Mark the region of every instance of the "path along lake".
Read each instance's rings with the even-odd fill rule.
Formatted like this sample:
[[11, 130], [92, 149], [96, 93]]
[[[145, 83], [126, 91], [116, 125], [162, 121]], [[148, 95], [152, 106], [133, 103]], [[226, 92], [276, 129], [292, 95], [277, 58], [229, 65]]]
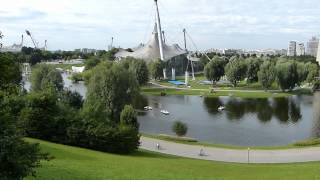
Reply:
[[[174, 135], [171, 129], [173, 122], [177, 120], [187, 123], [189, 129], [187, 135], [200, 141], [209, 143], [233, 145], [248, 146], [275, 146], [291, 144], [297, 141], [315, 137], [320, 137], [320, 93], [316, 93], [312, 96], [293, 96], [285, 98], [250, 99], [227, 97], [211, 98], [192, 96], [148, 96], [144, 95], [138, 98], [134, 103], [135, 107], [138, 111], [138, 117], [141, 132], [151, 134], [167, 134]], [[62, 73], [65, 83], [65, 87], [78, 92], [85, 97], [86, 88], [83, 83], [74, 84], [67, 78], [68, 74]], [[163, 109], [168, 110], [171, 115], [164, 115], [159, 111]], [[148, 111], [142, 110], [146, 106], [151, 106], [154, 110]], [[221, 106], [225, 106], [225, 110], [221, 111], [217, 110]], [[24, 86], [29, 89], [30, 85], [27, 81]]]

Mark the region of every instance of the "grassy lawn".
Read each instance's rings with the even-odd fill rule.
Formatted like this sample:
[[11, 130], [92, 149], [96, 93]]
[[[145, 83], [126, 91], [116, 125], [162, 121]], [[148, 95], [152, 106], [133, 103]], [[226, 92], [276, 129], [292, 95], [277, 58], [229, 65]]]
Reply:
[[151, 95], [160, 95], [161, 92], [165, 92], [168, 95], [190, 95], [199, 96], [212, 97], [229, 96], [247, 98], [258, 98], [279, 97], [287, 97], [292, 95], [296, 93], [295, 92], [289, 93], [282, 93], [284, 92], [275, 93], [263, 91], [255, 92], [251, 92], [241, 91], [237, 92], [231, 91], [217, 91], [214, 93], [210, 93], [209, 90], [180, 90], [174, 89], [160, 88], [156, 88], [144, 87], [141, 89], [144, 94]]
[[25, 179], [30, 180], [38, 179], [53, 180], [80, 180], [125, 179], [140, 179], [151, 180], [164, 179], [162, 180], [178, 179], [189, 180], [202, 179], [206, 180], [210, 179], [229, 180], [234, 179], [238, 180], [257, 179], [275, 179], [288, 180], [299, 179], [303, 180], [310, 179], [320, 179], [320, 162], [288, 164], [258, 164], [260, 165], [248, 164], [225, 163], [190, 159], [159, 154], [140, 150], [133, 154], [129, 155], [118, 155], [99, 152], [57, 144], [31, 139], [26, 139], [30, 142], [35, 142], [40, 143], [41, 147], [44, 152], [48, 152], [56, 158], [48, 162], [42, 162], [42, 167], [38, 169], [37, 178], [29, 177]]

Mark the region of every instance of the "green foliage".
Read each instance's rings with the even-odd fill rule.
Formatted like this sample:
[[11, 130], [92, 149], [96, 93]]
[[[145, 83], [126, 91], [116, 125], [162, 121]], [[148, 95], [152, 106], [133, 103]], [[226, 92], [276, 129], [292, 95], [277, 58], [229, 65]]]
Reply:
[[317, 64], [311, 63], [306, 63], [305, 67], [307, 74], [306, 81], [309, 83], [311, 83], [315, 81], [315, 78], [319, 76], [319, 68]]
[[134, 72], [140, 86], [141, 85], [146, 85], [149, 80], [149, 71], [146, 62], [143, 60], [134, 60], [131, 62], [130, 69], [133, 73]]
[[91, 118], [98, 120], [106, 121], [107, 119], [115, 121], [119, 121], [120, 114], [125, 105], [131, 103], [134, 97], [138, 92], [139, 88], [138, 83], [133, 73], [126, 69], [122, 66], [118, 64], [100, 64], [94, 71], [93, 75], [90, 79], [88, 87], [87, 97], [84, 106], [84, 110], [89, 116]]
[[214, 57], [214, 59], [207, 63], [207, 64], [204, 69], [204, 74], [207, 79], [211, 81], [215, 81], [216, 82], [220, 80], [220, 79], [224, 74], [224, 66], [225, 64], [222, 58], [216, 57]]
[[52, 87], [57, 90], [60, 91], [63, 89], [63, 79], [59, 71], [55, 69], [48, 65], [44, 64], [40, 64], [33, 68], [31, 78], [31, 87], [33, 91], [40, 91], [49, 87]]
[[238, 81], [243, 80], [245, 77], [247, 71], [247, 67], [245, 62], [243, 59], [235, 58], [231, 58], [228, 64], [226, 65], [225, 70], [227, 78], [232, 84], [235, 88], [237, 85]]
[[173, 132], [175, 132], [177, 136], [182, 136], [186, 135], [188, 128], [187, 124], [184, 123], [179, 121], [175, 121], [173, 124], [172, 128]]
[[71, 77], [72, 82], [74, 83], [78, 83], [79, 81], [83, 81], [84, 80], [83, 73], [73, 73]]
[[4, 86], [8, 86], [10, 84], [19, 84], [21, 80], [21, 76], [20, 65], [15, 61], [14, 56], [8, 54], [4, 54], [0, 53], [0, 89], [6, 87]]
[[256, 58], [249, 58], [246, 60], [247, 64], [247, 73], [246, 71], [247, 82], [250, 83], [257, 82], [258, 80], [258, 74], [260, 67], [260, 60]]
[[261, 84], [263, 88], [267, 89], [271, 88], [272, 85], [274, 81], [276, 76], [276, 72], [275, 65], [273, 62], [269, 61], [266, 61], [261, 65], [260, 70], [258, 73], [258, 77], [259, 81]]
[[158, 80], [162, 78], [163, 76], [163, 70], [165, 67], [164, 62], [163, 62], [159, 59], [157, 60], [156, 60], [150, 63], [149, 66], [149, 70], [150, 74], [152, 77], [153, 78], [157, 80], [158, 78]]
[[83, 104], [83, 100], [81, 95], [78, 92], [74, 91], [66, 90], [60, 93], [60, 102], [76, 109], [80, 109], [81, 108]]
[[98, 57], [94, 56], [90, 57], [90, 58], [85, 60], [85, 70], [89, 70], [97, 66], [101, 61]]
[[[46, 158], [46, 154], [41, 154], [38, 144], [30, 144], [24, 141], [22, 135], [22, 131], [18, 128], [17, 121], [17, 116], [21, 106], [21, 96], [18, 91], [14, 92], [14, 93], [6, 91], [0, 91], [0, 156], [0, 175], [1, 179], [7, 180], [16, 179], [22, 179], [29, 175], [35, 175], [35, 168], [40, 167], [40, 160]], [[15, 89], [19, 89], [18, 87]]]
[[120, 125], [123, 126], [131, 126], [136, 128], [138, 132], [139, 127], [139, 124], [137, 119], [137, 115], [134, 109], [131, 105], [126, 105], [122, 111], [120, 117]]
[[278, 62], [276, 66], [276, 75], [278, 83], [280, 87], [283, 91], [286, 90], [291, 90], [295, 87], [298, 82], [299, 84], [299, 76], [297, 68], [297, 64], [294, 62], [291, 61], [287, 62]]

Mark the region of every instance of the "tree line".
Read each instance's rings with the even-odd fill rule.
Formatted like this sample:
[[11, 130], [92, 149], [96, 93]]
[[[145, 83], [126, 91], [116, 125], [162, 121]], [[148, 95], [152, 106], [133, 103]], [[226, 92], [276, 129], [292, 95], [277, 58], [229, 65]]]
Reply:
[[237, 86], [239, 82], [245, 80], [248, 84], [252, 83], [259, 82], [264, 89], [270, 89], [275, 81], [279, 88], [284, 91], [287, 90], [291, 90], [297, 86], [299, 86], [304, 82], [310, 83], [314, 83], [319, 74], [319, 68], [318, 64], [313, 61], [301, 61], [292, 59], [285, 57], [266, 58], [250, 57], [245, 58], [240, 56], [234, 56], [230, 58], [218, 56], [214, 56], [213, 59], [207, 62], [204, 67], [204, 76], [214, 84], [220, 80], [224, 75], [230, 83], [235, 87]]

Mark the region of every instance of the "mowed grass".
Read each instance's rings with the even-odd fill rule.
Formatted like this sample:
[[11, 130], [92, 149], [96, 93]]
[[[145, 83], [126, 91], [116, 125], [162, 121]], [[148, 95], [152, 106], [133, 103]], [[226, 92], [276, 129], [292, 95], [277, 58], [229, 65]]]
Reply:
[[198, 96], [213, 97], [228, 96], [246, 98], [259, 98], [280, 97], [287, 97], [295, 94], [294, 92], [292, 93], [285, 93], [281, 92], [279, 93], [275, 93], [263, 91], [251, 92], [253, 91], [219, 91], [219, 90], [211, 94], [209, 90], [191, 90], [193, 89], [187, 90], [172, 89], [166, 88], [153, 88], [145, 87], [141, 89], [144, 94], [151, 95], [160, 95], [161, 92], [165, 92], [168, 95], [189, 95]]
[[62, 145], [31, 139], [27, 139], [27, 141], [40, 144], [42, 151], [48, 152], [56, 158], [48, 162], [43, 160], [42, 167], [38, 169], [37, 178], [29, 177], [25, 179], [30, 180], [41, 179], [50, 180], [79, 180], [77, 179], [86, 180], [122, 179], [163, 180], [177, 179], [188, 180], [203, 179], [207, 180], [210, 179], [229, 180], [234, 179], [238, 180], [259, 179], [276, 179], [287, 180], [299, 179], [303, 180], [310, 179], [320, 179], [320, 162], [289, 164], [243, 164], [227, 163], [189, 159], [159, 154], [140, 150], [130, 155], [118, 155], [100, 152]]

